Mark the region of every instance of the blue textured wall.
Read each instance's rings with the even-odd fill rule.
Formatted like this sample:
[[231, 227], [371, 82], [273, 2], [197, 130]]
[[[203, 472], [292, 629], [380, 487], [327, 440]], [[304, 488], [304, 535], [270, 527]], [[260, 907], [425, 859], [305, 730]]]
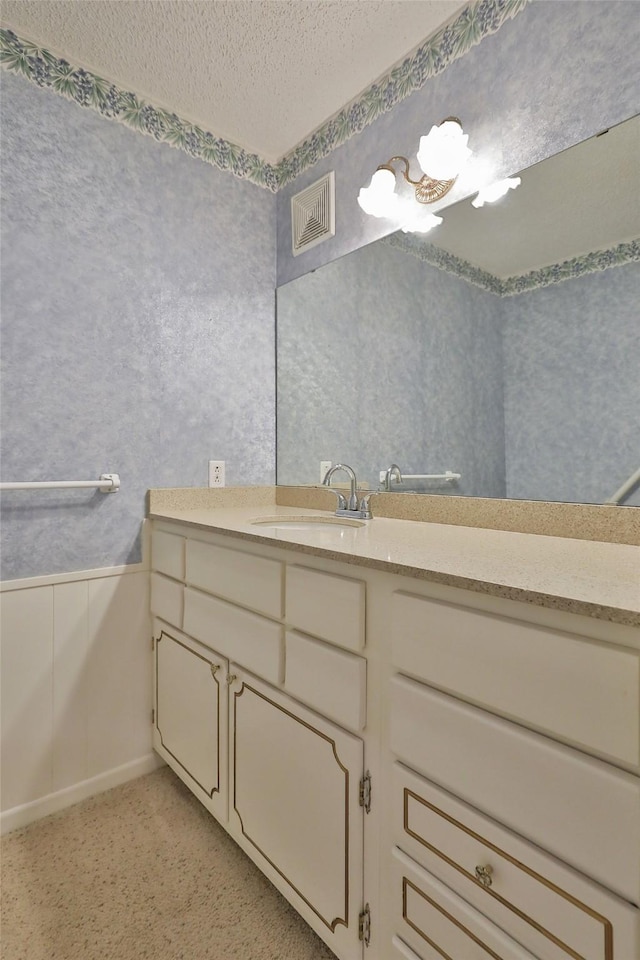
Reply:
[[[640, 46], [640, 19], [635, 4], [619, 0], [536, 0], [515, 17], [410, 96], [278, 193], [278, 284], [283, 283], [393, 231], [391, 222], [366, 216], [357, 204], [358, 189], [367, 183], [378, 165], [397, 153], [411, 158], [414, 177], [418, 170], [415, 158], [420, 136], [447, 115], [460, 116], [477, 159], [492, 163], [497, 179], [527, 167], [637, 113], [639, 98], [638, 50]], [[293, 259], [291, 251], [290, 197], [330, 170], [336, 171], [336, 236]], [[461, 198], [456, 187], [443, 202], [444, 206]]]
[[[226, 459], [229, 483], [272, 482], [274, 453], [273, 283], [276, 240], [280, 284], [388, 233], [391, 225], [365, 216], [356, 204], [357, 191], [381, 161], [398, 151], [414, 156], [420, 134], [447, 113], [461, 116], [477, 155], [492, 159], [497, 174], [511, 173], [628, 117], [637, 110], [639, 19], [625, 0], [538, 0], [437, 77], [287, 187], [277, 198], [277, 238], [274, 196], [236, 179], [7, 74], [2, 77], [3, 149], [3, 387], [2, 458], [4, 479], [85, 478], [107, 470], [121, 473], [124, 487], [116, 496], [79, 493], [6, 494], [3, 501], [3, 576], [8, 578], [134, 561], [140, 556], [138, 533], [148, 486], [205, 484], [207, 458]], [[290, 254], [289, 197], [330, 169], [336, 169], [337, 236], [295, 259]]]
[[[640, 263], [632, 263], [505, 299], [505, 412], [508, 497], [604, 503], [640, 466]], [[640, 490], [624, 502], [640, 506]]]
[[6, 579], [139, 561], [140, 525], [145, 512], [145, 491], [151, 487], [207, 484], [207, 459], [226, 459], [229, 484], [273, 483], [275, 434], [274, 346], [275, 198], [271, 194], [102, 118], [15, 76], [2, 75], [3, 154], [2, 217], [2, 468], [4, 480], [91, 479], [106, 471], [120, 473], [123, 487], [115, 496], [83, 491], [4, 493], [2, 515], [2, 576]]
[[457, 486], [417, 484], [417, 489], [480, 496], [505, 497], [501, 299], [385, 244], [374, 243], [278, 289], [278, 483], [318, 483], [321, 459], [350, 463], [361, 482], [365, 480], [376, 490], [379, 472], [395, 461], [405, 473], [442, 473], [447, 470], [463, 474]]

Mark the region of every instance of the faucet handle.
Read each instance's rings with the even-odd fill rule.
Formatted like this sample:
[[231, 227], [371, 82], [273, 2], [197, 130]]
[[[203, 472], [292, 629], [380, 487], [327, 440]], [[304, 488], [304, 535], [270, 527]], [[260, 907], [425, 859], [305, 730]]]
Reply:
[[371, 496], [376, 494], [379, 491], [370, 491], [360, 499], [358, 508], [363, 519], [368, 519], [372, 518], [372, 515], [370, 507], [370, 500]]
[[336, 496], [337, 500], [337, 504], [336, 506], [337, 510], [347, 510], [347, 501], [345, 496], [338, 490], [334, 488], [327, 485], [326, 488], [328, 490]]

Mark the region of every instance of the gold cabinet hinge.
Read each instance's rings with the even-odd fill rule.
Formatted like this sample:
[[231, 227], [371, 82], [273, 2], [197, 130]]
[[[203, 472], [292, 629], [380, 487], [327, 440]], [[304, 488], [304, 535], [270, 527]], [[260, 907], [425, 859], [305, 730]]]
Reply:
[[358, 922], [358, 934], [359, 940], [363, 942], [367, 946], [369, 945], [371, 932], [371, 914], [369, 904], [367, 903], [359, 915]]
[[371, 808], [371, 786], [372, 780], [370, 772], [366, 771], [360, 781], [359, 792], [359, 805], [364, 807], [366, 813], [369, 813]]

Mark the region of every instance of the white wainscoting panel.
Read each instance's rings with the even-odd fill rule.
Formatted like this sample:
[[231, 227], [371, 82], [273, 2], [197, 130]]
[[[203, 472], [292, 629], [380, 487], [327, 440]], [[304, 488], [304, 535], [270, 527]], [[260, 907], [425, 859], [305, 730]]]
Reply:
[[151, 630], [148, 597], [148, 572], [137, 564], [131, 572], [117, 568], [111, 576], [108, 570], [79, 572], [75, 576], [53, 577], [47, 586], [40, 576], [32, 588], [24, 580], [3, 584], [0, 592], [2, 697], [1, 710], [2, 746], [2, 830], [12, 829], [157, 767], [151, 744], [152, 672]]
[[88, 717], [88, 776], [93, 777], [115, 767], [133, 760], [151, 750], [152, 673], [151, 631], [148, 596], [148, 573], [139, 573], [128, 576], [96, 580], [89, 582], [89, 612], [90, 654], [87, 670], [87, 688], [91, 710]]
[[53, 588], [53, 714], [52, 723], [53, 745], [53, 792], [61, 790], [87, 778], [87, 727], [88, 709], [87, 686], [84, 681], [89, 647], [88, 597], [88, 581], [80, 581], [74, 583], [56, 584]]
[[8, 809], [50, 792], [52, 788], [52, 762], [51, 739], [53, 652], [53, 586], [3, 594], [1, 600], [1, 687], [2, 809]]

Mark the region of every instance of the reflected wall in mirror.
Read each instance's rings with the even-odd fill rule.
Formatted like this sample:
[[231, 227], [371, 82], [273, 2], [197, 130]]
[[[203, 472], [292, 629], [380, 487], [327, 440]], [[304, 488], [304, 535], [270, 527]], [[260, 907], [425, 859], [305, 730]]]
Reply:
[[[413, 480], [392, 484], [391, 490], [475, 496], [604, 504], [640, 466], [640, 169], [636, 161], [640, 144], [640, 118], [634, 118], [521, 173], [521, 187], [493, 205], [475, 209], [467, 199], [443, 211], [444, 224], [427, 237], [398, 233], [369, 245], [277, 289], [277, 478], [279, 484], [319, 484], [320, 461], [348, 462], [360, 480], [379, 490], [381, 473], [395, 461], [405, 475], [460, 473], [457, 481]], [[623, 499], [627, 505], [640, 505], [638, 488]]]

